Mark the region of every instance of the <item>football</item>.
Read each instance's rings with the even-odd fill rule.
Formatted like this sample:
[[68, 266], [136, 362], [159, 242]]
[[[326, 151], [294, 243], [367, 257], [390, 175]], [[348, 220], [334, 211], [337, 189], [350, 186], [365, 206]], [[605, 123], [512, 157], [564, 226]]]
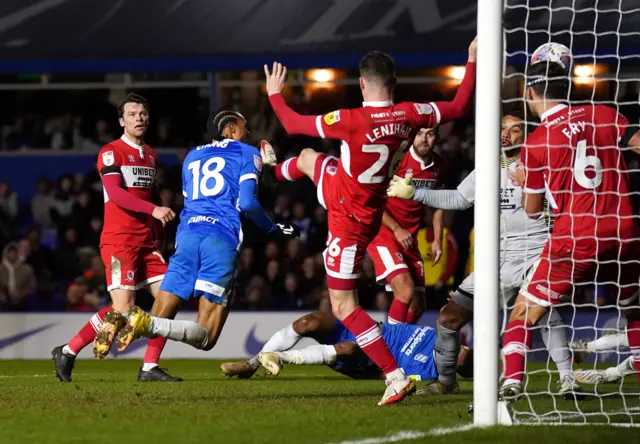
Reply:
[[530, 64], [532, 65], [541, 62], [552, 62], [559, 63], [567, 73], [570, 70], [572, 55], [570, 50], [566, 46], [559, 43], [551, 42], [542, 45], [537, 48], [532, 55]]

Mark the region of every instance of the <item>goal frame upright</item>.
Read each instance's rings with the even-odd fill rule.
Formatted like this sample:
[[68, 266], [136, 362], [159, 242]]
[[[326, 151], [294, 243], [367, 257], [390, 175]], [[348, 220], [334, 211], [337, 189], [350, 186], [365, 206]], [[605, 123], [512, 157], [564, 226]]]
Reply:
[[477, 189], [475, 195], [475, 224], [474, 249], [477, 259], [474, 265], [474, 322], [473, 333], [474, 355], [474, 383], [473, 388], [474, 424], [478, 426], [489, 426], [498, 424], [499, 306], [500, 288], [499, 284], [500, 208], [500, 148], [502, 68], [503, 64], [503, 3], [498, 0], [478, 0], [477, 31], [478, 38], [475, 119], [475, 165]]

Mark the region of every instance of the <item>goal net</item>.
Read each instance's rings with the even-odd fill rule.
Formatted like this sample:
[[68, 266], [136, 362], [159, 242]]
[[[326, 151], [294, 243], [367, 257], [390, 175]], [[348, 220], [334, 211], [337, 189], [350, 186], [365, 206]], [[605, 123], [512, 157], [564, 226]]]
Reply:
[[[508, 406], [514, 423], [560, 424], [577, 423], [621, 424], [640, 425], [640, 404], [639, 387], [627, 339], [625, 313], [630, 308], [620, 303], [617, 296], [620, 284], [616, 276], [596, 274], [594, 278], [584, 281], [574, 281], [567, 302], [552, 306], [551, 317], [545, 317], [531, 329], [533, 341], [526, 358], [521, 394]], [[525, 99], [526, 69], [536, 48], [545, 43], [554, 42], [567, 46], [572, 54], [567, 76], [570, 81], [570, 96], [565, 99], [573, 105], [608, 105], [627, 117], [631, 126], [638, 125], [640, 116], [638, 89], [638, 72], [640, 68], [640, 27], [637, 19], [640, 14], [640, 0], [505, 0], [503, 12], [504, 65], [503, 72], [502, 107], [504, 114], [516, 109], [524, 113], [526, 124], [525, 134], [533, 131], [540, 121], [529, 109]], [[586, 188], [597, 194], [598, 161], [595, 153], [584, 153], [588, 160], [582, 165], [576, 160], [572, 173], [595, 186]], [[630, 178], [632, 198], [638, 195], [639, 163], [630, 151], [625, 151], [626, 163], [623, 174]], [[506, 300], [501, 311], [501, 338], [507, 333], [508, 318], [515, 305], [513, 298]], [[530, 245], [524, 244], [521, 248], [525, 263], [533, 252]], [[501, 289], [509, 286], [504, 272], [501, 268]], [[579, 384], [566, 390], [575, 374]], [[510, 179], [502, 177], [502, 188], [509, 188]], [[501, 251], [501, 267], [509, 266], [503, 255]], [[617, 266], [621, 275], [626, 264], [621, 262]], [[552, 196], [544, 201], [546, 205], [554, 205]], [[575, 156], [580, 156], [580, 147], [573, 147]], [[606, 264], [598, 262], [595, 269], [604, 269]], [[568, 350], [570, 358], [568, 376], [566, 358]], [[505, 216], [503, 204], [501, 217], [503, 224]], [[501, 297], [510, 298], [505, 290]], [[562, 334], [568, 339], [563, 343]], [[527, 228], [532, 229], [532, 221]]]

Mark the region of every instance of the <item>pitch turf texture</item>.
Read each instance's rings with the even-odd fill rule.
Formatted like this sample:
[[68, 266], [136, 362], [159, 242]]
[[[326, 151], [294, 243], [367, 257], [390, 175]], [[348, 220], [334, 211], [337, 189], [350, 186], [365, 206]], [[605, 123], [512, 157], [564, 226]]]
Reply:
[[[136, 383], [139, 362], [130, 360], [110, 360], [105, 362], [81, 361], [76, 364], [73, 383], [63, 384], [55, 380], [51, 361], [0, 361], [0, 443], [176, 443], [322, 443], [365, 440], [362, 444], [389, 442], [473, 443], [588, 443], [637, 442], [640, 429], [603, 426], [523, 426], [461, 431], [445, 434], [446, 429], [472, 423], [466, 409], [472, 397], [472, 381], [461, 382], [462, 395], [433, 398], [416, 395], [397, 406], [383, 407], [375, 406], [384, 389], [382, 381], [353, 381], [336, 374], [324, 367], [285, 367], [279, 378], [266, 378], [259, 373], [250, 380], [225, 379], [219, 371], [220, 361], [164, 360], [163, 364], [173, 374], [185, 377], [183, 383]], [[577, 408], [575, 403], [546, 395], [518, 401], [516, 410], [545, 412], [556, 406], [570, 421]], [[606, 397], [604, 401], [594, 397], [577, 404], [582, 411], [617, 410], [626, 402], [627, 408], [640, 409], [638, 395]], [[548, 385], [548, 375], [541, 373], [530, 377], [530, 387], [543, 391]], [[609, 416], [613, 422], [630, 422], [629, 416]], [[627, 377], [624, 390], [633, 390], [635, 381]], [[600, 414], [589, 421], [606, 422], [607, 418]], [[617, 387], [609, 384], [604, 389], [612, 393]]]

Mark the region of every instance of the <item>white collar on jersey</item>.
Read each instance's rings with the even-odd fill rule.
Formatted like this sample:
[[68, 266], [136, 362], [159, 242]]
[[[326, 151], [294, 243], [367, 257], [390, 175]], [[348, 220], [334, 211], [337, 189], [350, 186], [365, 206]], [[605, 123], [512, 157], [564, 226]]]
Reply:
[[540, 119], [541, 121], [545, 121], [548, 117], [560, 111], [565, 108], [567, 108], [567, 104], [559, 104], [549, 109], [542, 114]]
[[363, 107], [388, 107], [393, 105], [393, 101], [389, 100], [387, 101], [376, 101], [366, 102], [366, 101], [362, 103]]
[[412, 144], [409, 151], [412, 157], [421, 165], [421, 169], [424, 170], [429, 168], [433, 166], [434, 164], [433, 159], [430, 164], [426, 165], [423, 158], [418, 155], [414, 149], [413, 145]]
[[131, 147], [138, 150], [141, 158], [144, 158], [144, 154], [143, 145], [138, 145], [129, 140], [124, 134], [121, 136], [121, 140]]

